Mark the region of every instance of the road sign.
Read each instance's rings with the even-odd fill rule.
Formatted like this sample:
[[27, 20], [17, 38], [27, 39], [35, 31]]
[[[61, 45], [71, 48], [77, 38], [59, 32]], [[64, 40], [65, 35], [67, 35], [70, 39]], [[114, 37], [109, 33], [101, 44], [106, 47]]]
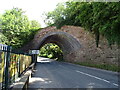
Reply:
[[39, 50], [31, 50], [30, 49], [29, 54], [39, 54]]

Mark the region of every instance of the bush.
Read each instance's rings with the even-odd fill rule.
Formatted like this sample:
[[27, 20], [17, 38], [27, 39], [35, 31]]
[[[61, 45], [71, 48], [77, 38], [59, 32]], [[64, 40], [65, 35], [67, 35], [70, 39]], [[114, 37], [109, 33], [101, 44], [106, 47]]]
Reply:
[[45, 57], [58, 60], [62, 60], [63, 58], [63, 53], [59, 46], [55, 44], [51, 43], [47, 44], [46, 44], [40, 49], [40, 53], [39, 56]]

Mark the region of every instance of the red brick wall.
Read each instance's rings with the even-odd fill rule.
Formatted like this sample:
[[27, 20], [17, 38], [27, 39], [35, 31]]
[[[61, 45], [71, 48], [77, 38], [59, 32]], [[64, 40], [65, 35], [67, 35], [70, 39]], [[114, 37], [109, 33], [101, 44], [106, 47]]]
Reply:
[[104, 37], [100, 37], [100, 43], [98, 49], [96, 46], [95, 42], [94, 35], [92, 34], [80, 27], [72, 26], [64, 26], [60, 29], [56, 29], [55, 27], [48, 27], [43, 29], [39, 31], [38, 32], [35, 36], [34, 38], [29, 44], [22, 48], [22, 50], [23, 50], [27, 49], [25, 50], [31, 49], [28, 47], [34, 48], [38, 43], [39, 45], [39, 39], [40, 39], [48, 33], [51, 32], [57, 32], [61, 31], [66, 32], [70, 34], [80, 42], [81, 46], [81, 48], [80, 49], [70, 53], [67, 55], [65, 57], [66, 60], [72, 62], [85, 62], [83, 61], [91, 62], [97, 64], [103, 63], [112, 64], [118, 64], [118, 50], [116, 45], [112, 46], [112, 49], [110, 49], [107, 43], [107, 41]]

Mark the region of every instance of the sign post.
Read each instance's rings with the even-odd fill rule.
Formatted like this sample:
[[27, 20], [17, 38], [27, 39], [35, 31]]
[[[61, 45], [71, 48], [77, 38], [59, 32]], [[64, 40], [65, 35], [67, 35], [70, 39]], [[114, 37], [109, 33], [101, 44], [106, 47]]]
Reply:
[[36, 63], [37, 61], [37, 55], [39, 54], [39, 50], [31, 50], [30, 49], [29, 54], [32, 54], [32, 63]]

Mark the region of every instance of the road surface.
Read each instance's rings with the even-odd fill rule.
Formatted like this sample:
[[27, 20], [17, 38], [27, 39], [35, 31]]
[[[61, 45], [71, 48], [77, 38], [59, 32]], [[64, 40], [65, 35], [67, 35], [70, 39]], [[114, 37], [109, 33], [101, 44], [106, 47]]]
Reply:
[[53, 61], [54, 62], [46, 63], [41, 63], [39, 61], [36, 65], [36, 67], [31, 79], [30, 78], [29, 88], [110, 88], [114, 88], [118, 89], [119, 85], [118, 84], [118, 74], [115, 72], [108, 71], [99, 69], [91, 68], [83, 66], [71, 64], [69, 63]]

